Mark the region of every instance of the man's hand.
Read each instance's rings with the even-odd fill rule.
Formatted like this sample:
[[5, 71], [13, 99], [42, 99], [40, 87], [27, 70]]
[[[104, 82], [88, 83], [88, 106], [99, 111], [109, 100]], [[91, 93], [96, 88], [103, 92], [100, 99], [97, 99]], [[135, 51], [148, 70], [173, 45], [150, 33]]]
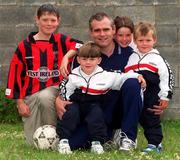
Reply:
[[73, 102], [67, 101], [62, 100], [59, 96], [56, 98], [55, 104], [57, 113], [57, 114], [60, 119], [62, 119], [63, 114], [66, 112], [65, 106], [72, 103]]
[[18, 99], [20, 100], [17, 100], [18, 111], [20, 116], [25, 117], [29, 117], [30, 115], [30, 111], [29, 106], [28, 106], [23, 102], [25, 101]]
[[147, 109], [152, 112], [156, 115], [159, 115], [163, 113], [163, 109], [164, 111], [168, 106], [168, 101], [166, 100], [160, 100], [159, 107], [158, 105], [154, 105], [152, 109], [150, 108]]
[[146, 87], [146, 82], [142, 75], [139, 75], [137, 78], [139, 83], [141, 83], [141, 86], [144, 90]]

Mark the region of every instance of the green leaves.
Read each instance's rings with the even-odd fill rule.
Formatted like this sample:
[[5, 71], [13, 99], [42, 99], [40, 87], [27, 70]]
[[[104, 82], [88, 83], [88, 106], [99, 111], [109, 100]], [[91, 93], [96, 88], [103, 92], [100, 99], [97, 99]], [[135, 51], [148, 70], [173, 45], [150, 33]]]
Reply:
[[17, 107], [16, 109], [16, 104], [14, 100], [8, 99], [5, 97], [5, 90], [4, 88], [0, 88], [0, 123], [14, 123], [19, 122], [21, 118], [20, 117], [18, 114]]

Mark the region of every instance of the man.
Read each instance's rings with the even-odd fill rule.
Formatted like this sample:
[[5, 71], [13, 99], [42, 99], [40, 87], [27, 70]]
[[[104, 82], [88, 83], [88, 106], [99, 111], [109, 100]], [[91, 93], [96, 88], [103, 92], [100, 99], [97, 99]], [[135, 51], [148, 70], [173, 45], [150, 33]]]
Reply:
[[[120, 150], [128, 150], [133, 149], [137, 146], [135, 142], [137, 135], [137, 129], [139, 118], [142, 110], [142, 106], [141, 88], [137, 80], [138, 79], [128, 79], [123, 85], [120, 91], [110, 91], [104, 98], [102, 103], [103, 107], [104, 114], [107, 126], [108, 126], [108, 131], [109, 137], [112, 137], [112, 129], [122, 128], [119, 133], [115, 132], [117, 136], [116, 141], [118, 144]], [[131, 48], [121, 48], [113, 39], [115, 32], [115, 27], [113, 21], [107, 14], [103, 13], [97, 13], [91, 17], [89, 21], [89, 25], [90, 35], [93, 41], [100, 46], [102, 54], [102, 61], [100, 65], [103, 69], [108, 70], [115, 70], [119, 72], [123, 71], [128, 59], [132, 52]], [[87, 129], [82, 125], [75, 132], [70, 140], [70, 144], [71, 148], [75, 148], [85, 145], [88, 139]], [[66, 110], [65, 105], [72, 102], [64, 102], [58, 97], [56, 100], [56, 110], [60, 118]]]

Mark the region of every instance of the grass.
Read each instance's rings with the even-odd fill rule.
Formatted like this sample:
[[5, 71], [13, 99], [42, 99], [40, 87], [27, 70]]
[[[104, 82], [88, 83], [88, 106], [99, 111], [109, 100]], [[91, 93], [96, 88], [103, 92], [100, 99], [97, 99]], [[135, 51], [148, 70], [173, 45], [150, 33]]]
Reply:
[[15, 124], [0, 124], [0, 159], [3, 160], [51, 160], [49, 159], [56, 160], [95, 160], [93, 159], [100, 160], [121, 160], [119, 159], [126, 160], [180, 160], [180, 121], [163, 121], [162, 125], [163, 127], [164, 137], [163, 144], [164, 150], [159, 154], [154, 153], [147, 155], [142, 155], [140, 151], [143, 149], [147, 142], [143, 136], [143, 132], [141, 128], [139, 129], [138, 134], [138, 147], [135, 151], [129, 152], [121, 152], [117, 150], [113, 150], [105, 153], [101, 155], [95, 155], [87, 151], [76, 151], [71, 155], [60, 155], [57, 151], [38, 150], [32, 147], [30, 147], [25, 144], [22, 125], [21, 123]]

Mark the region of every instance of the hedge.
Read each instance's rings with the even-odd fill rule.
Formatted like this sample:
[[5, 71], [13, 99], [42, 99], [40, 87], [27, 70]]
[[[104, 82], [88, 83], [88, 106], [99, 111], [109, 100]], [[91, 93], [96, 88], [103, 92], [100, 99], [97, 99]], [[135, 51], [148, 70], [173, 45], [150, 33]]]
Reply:
[[17, 110], [15, 101], [10, 99], [7, 99], [5, 96], [5, 89], [1, 87], [0, 90], [0, 123], [14, 123], [19, 122], [21, 121], [21, 117], [19, 115]]

